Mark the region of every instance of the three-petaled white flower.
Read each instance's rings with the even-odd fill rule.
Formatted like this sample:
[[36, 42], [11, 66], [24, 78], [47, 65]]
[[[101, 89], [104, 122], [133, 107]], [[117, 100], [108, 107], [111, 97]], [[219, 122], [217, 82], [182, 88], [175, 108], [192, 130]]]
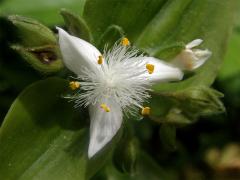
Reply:
[[[100, 150], [112, 139], [121, 126], [124, 112], [129, 113], [135, 113], [137, 109], [141, 109], [142, 116], [150, 113], [150, 107], [143, 107], [142, 105], [146, 99], [150, 97], [149, 93], [150, 87], [152, 84], [165, 81], [181, 80], [183, 76], [182, 70], [176, 66], [171, 65], [153, 57], [147, 57], [142, 55], [135, 49], [131, 47], [127, 38], [123, 38], [120, 42], [116, 43], [111, 50], [105, 50], [103, 54], [102, 54], [91, 44], [81, 39], [70, 35], [61, 28], [57, 28], [59, 32], [59, 43], [64, 63], [68, 69], [69, 69], [77, 75], [77, 81], [70, 82], [70, 87], [73, 89], [79, 89], [79, 92], [74, 97], [77, 106], [87, 106], [89, 109], [91, 123], [90, 128], [90, 141], [88, 151], [88, 156], [89, 158], [96, 154]], [[197, 43], [189, 43], [186, 52]], [[196, 59], [192, 58], [193, 63], [195, 63]], [[178, 64], [182, 65], [179, 59], [180, 63], [176, 61]], [[198, 56], [199, 52], [197, 52], [196, 56]]]

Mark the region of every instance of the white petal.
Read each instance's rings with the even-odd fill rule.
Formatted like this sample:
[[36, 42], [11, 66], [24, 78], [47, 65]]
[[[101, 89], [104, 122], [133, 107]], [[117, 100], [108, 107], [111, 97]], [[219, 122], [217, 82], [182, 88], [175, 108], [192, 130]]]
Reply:
[[199, 45], [204, 41], [201, 39], [196, 39], [192, 41], [185, 46], [187, 47], [185, 48], [190, 49]]
[[78, 75], [82, 74], [83, 69], [86, 68], [90, 69], [94, 71], [99, 68], [99, 64], [97, 62], [98, 58], [101, 54], [94, 46], [87, 42], [79, 38], [70, 35], [65, 31], [62, 29], [57, 27], [57, 28], [59, 32], [59, 42], [61, 53], [63, 57], [63, 61], [67, 68], [71, 70], [73, 72]]
[[206, 49], [206, 50], [195, 49], [193, 52], [196, 58], [195, 62], [194, 60], [194, 65], [192, 69], [195, 69], [203, 65], [206, 61], [207, 60], [211, 57], [212, 53], [212, 52]]
[[196, 49], [190, 50], [192, 49], [187, 49], [183, 50], [173, 59], [172, 64], [173, 64], [177, 67], [183, 70], [187, 70], [191, 71], [199, 67], [204, 64], [207, 59], [212, 55], [211, 51], [207, 50]]
[[180, 69], [169, 64], [163, 61], [153, 57], [144, 57], [143, 60], [145, 64], [153, 64], [154, 66], [154, 72], [151, 74], [149, 74], [146, 70], [146, 75], [150, 82], [156, 83], [160, 82], [169, 81], [181, 80], [183, 77], [183, 73]]
[[90, 132], [90, 142], [88, 150], [88, 157], [90, 158], [94, 155], [100, 150], [109, 142], [110, 142], [113, 137], [117, 132], [121, 126], [122, 122], [122, 111], [120, 106], [115, 102], [114, 101], [105, 99], [107, 100], [102, 101], [110, 108], [110, 112], [105, 112], [100, 106], [100, 104], [92, 105], [90, 105], [89, 110], [91, 123]]

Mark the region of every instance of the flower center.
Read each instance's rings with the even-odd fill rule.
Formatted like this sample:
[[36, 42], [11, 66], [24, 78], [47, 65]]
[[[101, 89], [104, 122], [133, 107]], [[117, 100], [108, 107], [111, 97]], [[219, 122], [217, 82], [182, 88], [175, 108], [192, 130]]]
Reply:
[[[119, 105], [123, 111], [131, 114], [135, 114], [137, 109], [144, 116], [149, 115], [150, 111], [150, 107], [143, 107], [142, 105], [146, 99], [150, 97], [148, 90], [150, 84], [145, 75], [154, 73], [154, 65], [148, 63], [146, 64], [142, 61], [143, 57], [136, 49], [129, 47], [130, 43], [127, 38], [123, 38], [120, 43], [116, 43], [113, 48], [107, 51], [105, 50], [103, 54], [97, 57], [95, 62], [97, 66], [97, 70], [86, 69], [82, 75], [78, 77], [79, 79], [79, 85], [81, 84], [80, 90], [84, 90], [77, 94], [76, 106], [87, 106], [92, 105], [99, 104], [99, 108], [106, 112], [110, 112], [111, 106], [108, 102], [110, 101], [115, 103]], [[78, 83], [71, 83], [70, 86], [72, 90], [79, 89]]]

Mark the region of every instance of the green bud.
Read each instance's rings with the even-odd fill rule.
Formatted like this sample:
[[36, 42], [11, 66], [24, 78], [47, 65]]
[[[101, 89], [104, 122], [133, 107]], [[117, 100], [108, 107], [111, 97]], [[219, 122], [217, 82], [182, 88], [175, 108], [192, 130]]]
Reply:
[[15, 29], [15, 31], [20, 42], [19, 42], [22, 46], [27, 47], [34, 47], [50, 45], [54, 45], [56, 46], [57, 41], [55, 36], [53, 32], [48, 28], [37, 21], [32, 19], [16, 15], [12, 15], [7, 17], [7, 20], [11, 22]]
[[221, 113], [225, 111], [225, 108], [219, 98], [223, 98], [223, 94], [211, 88], [204, 86], [200, 86], [196, 87], [192, 87], [179, 91], [172, 93], [166, 93], [165, 95], [170, 97], [176, 100], [176, 105], [180, 110], [183, 113], [191, 117], [196, 117], [204, 115], [209, 115], [214, 114]]
[[73, 35], [85, 40], [89, 42], [92, 42], [93, 40], [90, 30], [87, 25], [87, 24], [83, 18], [65, 9], [62, 9], [60, 13], [64, 19], [65, 23], [66, 26], [69, 32]]
[[14, 15], [6, 17], [9, 22], [12, 29], [14, 29], [14, 32], [17, 37], [17, 41], [14, 42], [16, 43], [10, 47], [14, 50], [26, 61], [35, 69], [43, 73], [51, 73], [59, 71], [63, 68], [63, 64], [60, 58], [61, 57], [59, 49], [55, 35], [50, 29], [36, 21], [32, 19]]
[[118, 170], [122, 172], [126, 172], [132, 174], [135, 172], [136, 168], [136, 163], [138, 155], [138, 142], [136, 138], [123, 137], [121, 143], [120, 141], [121, 147], [122, 148], [117, 148], [114, 154], [114, 163], [118, 169]]
[[225, 107], [219, 98], [223, 97], [223, 94], [211, 88], [204, 86], [200, 86], [196, 87], [191, 87], [180, 91], [170, 92], [166, 93], [154, 94], [154, 99], [150, 104], [151, 109], [152, 107], [152, 111], [150, 119], [157, 123], [162, 124], [175, 125], [173, 126], [180, 127], [194, 122], [200, 117], [198, 116], [203, 116], [221, 113], [225, 111]]
[[14, 45], [10, 47], [14, 50], [26, 61], [35, 69], [43, 73], [51, 73], [56, 72], [62, 69], [63, 68], [63, 64], [61, 60], [59, 59], [60, 55], [59, 51], [58, 53], [58, 48], [55, 47], [57, 46], [44, 46], [36, 48], [26, 48], [21, 46], [15, 45]]
[[183, 113], [181, 109], [175, 107], [175, 109], [173, 106], [173, 108], [169, 110], [168, 114], [165, 116], [163, 124], [164, 123], [175, 125], [179, 127], [179, 126], [183, 126], [191, 123], [192, 121], [193, 120], [188, 118], [190, 117], [188, 117]]

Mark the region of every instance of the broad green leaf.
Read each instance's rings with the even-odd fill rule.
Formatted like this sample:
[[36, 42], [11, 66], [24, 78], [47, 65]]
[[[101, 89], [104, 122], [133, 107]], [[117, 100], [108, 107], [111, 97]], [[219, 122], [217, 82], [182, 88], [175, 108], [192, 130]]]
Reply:
[[240, 30], [238, 33], [234, 33], [232, 37], [231, 35], [229, 47], [229, 49], [227, 52], [222, 68], [220, 72], [220, 74], [219, 78], [221, 79], [225, 79], [232, 76], [237, 75], [240, 73], [240, 65], [239, 56], [240, 38]]
[[65, 8], [70, 9], [78, 13], [78, 14], [82, 14], [83, 9], [85, 1], [86, 0], [50, 0], [52, 1], [46, 0], [42, 0], [38, 2], [35, 2], [31, 0], [5, 0], [1, 2], [0, 3], [0, 12], [3, 14], [17, 14], [33, 18], [38, 20], [44, 24], [46, 25], [55, 26], [61, 24], [63, 24], [63, 19], [59, 16], [59, 12], [61, 8]]
[[108, 157], [111, 148], [110, 144], [106, 149], [90, 160], [87, 156], [88, 140], [88, 129], [87, 112], [73, 108], [73, 104], [67, 101], [61, 97], [64, 90], [68, 87], [68, 83], [64, 80], [56, 78], [50, 78], [46, 80], [40, 81], [30, 86], [21, 93], [12, 105], [6, 117], [0, 130], [0, 179], [9, 180], [16, 180], [14, 179], [27, 180], [37, 179], [52, 180], [54, 179], [63, 180], [89, 179], [104, 163]]
[[[220, 80], [225, 80], [228, 78], [233, 78], [233, 76], [238, 76], [240, 72], [240, 65], [239, 56], [240, 38], [240, 11], [238, 11], [238, 13], [235, 24], [236, 24], [234, 28], [233, 27], [233, 32], [231, 36], [229, 41], [229, 45], [227, 50], [226, 55], [223, 62], [223, 66], [222, 66], [218, 77], [219, 77]], [[240, 2], [238, 2], [238, 6], [240, 10]]]
[[95, 41], [98, 41], [101, 36], [106, 30], [109, 26], [116, 25], [122, 27], [127, 36], [131, 41], [135, 41], [148, 23], [152, 19], [162, 6], [166, 0], [120, 0], [122, 1], [116, 0], [87, 0], [84, 7], [83, 16], [87, 22], [89, 26], [92, 31]]

